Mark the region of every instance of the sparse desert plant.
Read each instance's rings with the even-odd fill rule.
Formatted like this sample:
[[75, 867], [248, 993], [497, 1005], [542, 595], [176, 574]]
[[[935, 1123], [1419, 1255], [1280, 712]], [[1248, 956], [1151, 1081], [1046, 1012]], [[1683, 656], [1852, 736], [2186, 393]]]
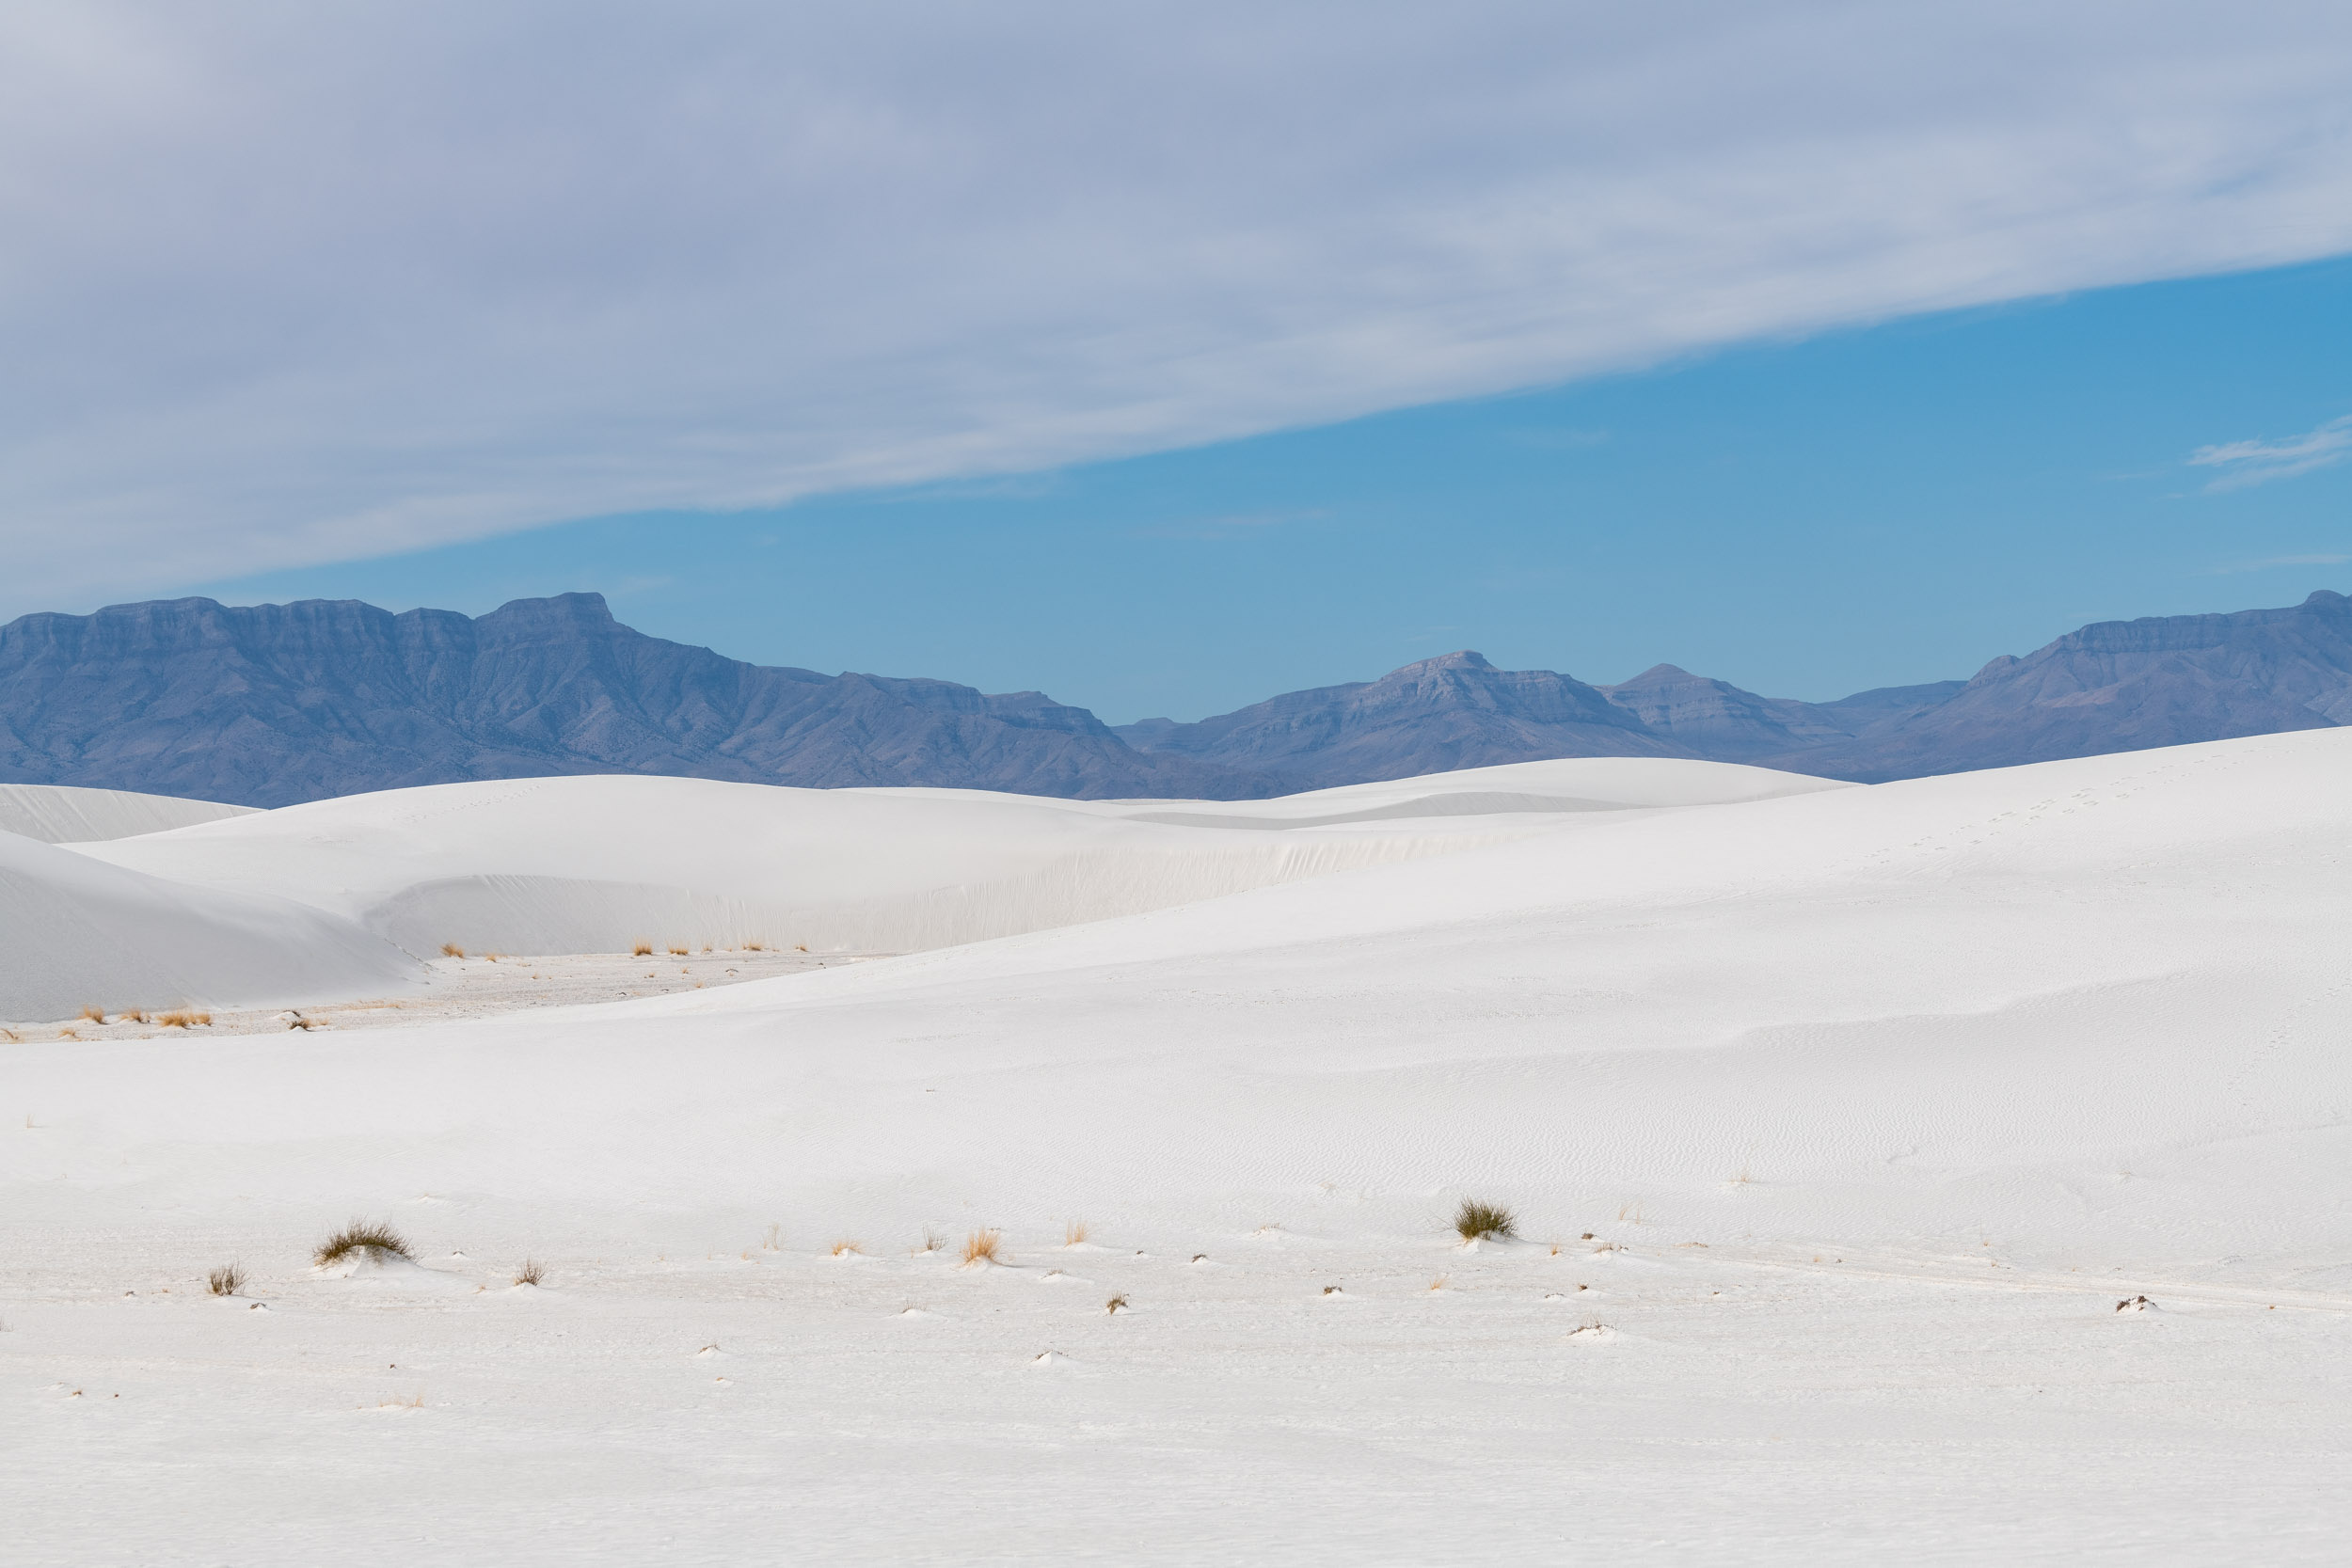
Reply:
[[796, 951], [806, 953], [810, 951], [808, 944], [804, 943], [796, 944]]
[[156, 1015], [154, 1022], [160, 1026], [183, 1029], [199, 1026], [209, 1026], [213, 1023], [212, 1016], [207, 1012], [192, 1009], [177, 1009]]
[[69, 1027], [60, 1029], [58, 1038], [62, 1040], [71, 1040], [79, 1041], [82, 1037], [75, 1029]]
[[927, 1227], [923, 1234], [921, 1246], [918, 1250], [918, 1255], [927, 1255], [938, 1253], [946, 1245], [946, 1238], [935, 1229]]
[[764, 950], [763, 942], [756, 941], [748, 941], [743, 945], [745, 951], [754, 952], [760, 952]]
[[385, 1223], [355, 1219], [320, 1244], [314, 1251], [314, 1263], [320, 1266], [330, 1265], [355, 1254], [363, 1254], [379, 1261], [388, 1255], [410, 1259], [413, 1256], [405, 1239]]
[[636, 957], [643, 957], [651, 956], [654, 948], [650, 942], [642, 941], [634, 943], [632, 947], [631, 956]]
[[972, 1266], [982, 1262], [994, 1263], [998, 1261], [1001, 1243], [1001, 1232], [994, 1228], [977, 1228], [969, 1233], [961, 1248], [961, 1262], [962, 1266]]
[[150, 1020], [146, 1012], [138, 1008], [132, 1008], [121, 1011], [117, 1018], [118, 1022], [148, 1023]]
[[776, 1223], [771, 1223], [767, 1227], [766, 1233], [762, 1245], [764, 1250], [772, 1251], [781, 1251], [781, 1225]]
[[1431, 1292], [1440, 1291], [1446, 1289], [1450, 1280], [1450, 1275], [1441, 1274], [1434, 1278], [1430, 1283], [1428, 1288]]
[[1089, 1231], [1088, 1224], [1082, 1220], [1072, 1220], [1065, 1225], [1065, 1247], [1074, 1247], [1086, 1243], [1089, 1238]]
[[308, 1031], [317, 1026], [317, 1021], [295, 1012], [290, 1019], [288, 1024], [289, 1029]]
[[489, 951], [483, 955], [485, 960], [492, 963], [500, 962], [503, 955], [495, 951]]
[[517, 1286], [540, 1287], [544, 1279], [544, 1267], [533, 1259], [527, 1258], [514, 1275], [514, 1283]]
[[461, 959], [466, 957], [466, 951], [460, 946], [453, 943], [444, 942], [440, 950], [443, 956]]
[[830, 1255], [836, 1258], [854, 1254], [863, 1255], [862, 1245], [857, 1240], [845, 1239], [835, 1241], [831, 1246]]
[[1117, 1294], [1108, 1299], [1105, 1305], [1105, 1313], [1114, 1315], [1119, 1311], [1128, 1307], [1128, 1297], [1124, 1294]]
[[230, 1298], [240, 1293], [246, 1282], [246, 1275], [239, 1265], [232, 1263], [214, 1269], [208, 1275], [207, 1282], [211, 1295]]
[[1506, 1238], [1515, 1234], [1516, 1219], [1510, 1209], [1500, 1205], [1466, 1198], [1459, 1204], [1454, 1219], [1454, 1228], [1466, 1243], [1486, 1237]]
[[85, 1006], [77, 1016], [81, 1020], [96, 1023], [103, 1024], [106, 1022], [106, 1016], [103, 1008]]
[[668, 949], [669, 956], [685, 957], [690, 956], [690, 950], [687, 946], [672, 944]]

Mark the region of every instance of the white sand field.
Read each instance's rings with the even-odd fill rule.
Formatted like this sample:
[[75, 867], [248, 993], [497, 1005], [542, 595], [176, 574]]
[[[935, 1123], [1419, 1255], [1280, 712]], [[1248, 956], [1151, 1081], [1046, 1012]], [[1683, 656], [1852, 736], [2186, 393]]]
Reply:
[[[1056, 802], [930, 791], [795, 792], [668, 780], [564, 780], [395, 792], [58, 849], [2, 840], [10, 950], [40, 952], [47, 908], [107, 927], [124, 998], [186, 943], [289, 920], [280, 949], [393, 966], [342, 996], [428, 997], [489, 965], [424, 959], [468, 936], [612, 982], [636, 937], [688, 972], [740, 943], [899, 954], [759, 979], [686, 973], [664, 996], [521, 1006], [475, 1020], [72, 1040], [20, 1030], [0, 1106], [0, 1526], [9, 1562], [2340, 1562], [2352, 1513], [2352, 732], [2319, 731], [1861, 788], [1706, 765], [1610, 759], [1490, 770], [1271, 802]], [[389, 1221], [415, 1259], [317, 1271], [310, 1248], [355, 1214]], [[238, 974], [220, 994], [258, 1018], [342, 975]], [[1511, 1205], [1521, 1240], [1464, 1248], [1447, 1225], [1465, 1196]], [[957, 1267], [961, 1241], [1001, 1229], [999, 1264]], [[205, 1271], [236, 1259], [241, 1292], [208, 1296]]]

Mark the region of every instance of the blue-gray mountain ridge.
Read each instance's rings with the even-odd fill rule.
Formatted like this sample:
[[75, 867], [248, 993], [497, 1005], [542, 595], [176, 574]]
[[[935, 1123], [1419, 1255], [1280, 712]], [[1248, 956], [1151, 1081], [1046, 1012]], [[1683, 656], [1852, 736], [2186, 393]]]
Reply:
[[2294, 608], [2093, 624], [2024, 657], [1996, 657], [1970, 679], [1873, 690], [1822, 705], [1767, 697], [1666, 664], [1609, 687], [1546, 671], [1502, 671], [1468, 650], [1409, 664], [1376, 680], [1290, 693], [1194, 724], [1156, 719], [1116, 728], [1034, 691], [994, 696], [948, 682], [756, 666], [624, 627], [594, 593], [515, 601], [481, 618], [430, 609], [395, 614], [353, 600], [233, 608], [197, 598], [113, 607], [87, 616], [35, 614], [0, 626], [0, 782], [83, 784], [268, 806], [399, 785], [561, 773], [661, 773], [802, 785], [952, 785], [1076, 798], [1244, 798], [1501, 763], [1586, 754], [1671, 756], [1744, 762], [1866, 782], [2352, 722], [2352, 599], [2323, 590]]

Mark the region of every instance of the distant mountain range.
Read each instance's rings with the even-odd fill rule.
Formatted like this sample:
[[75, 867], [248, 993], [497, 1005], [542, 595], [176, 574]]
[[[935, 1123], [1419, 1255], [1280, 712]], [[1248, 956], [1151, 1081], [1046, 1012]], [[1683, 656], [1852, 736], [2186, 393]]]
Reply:
[[750, 665], [621, 626], [594, 593], [515, 601], [482, 618], [429, 610], [395, 614], [350, 600], [235, 609], [197, 598], [113, 607], [88, 616], [32, 614], [0, 627], [0, 782], [80, 784], [267, 806], [401, 785], [562, 773], [647, 772], [804, 785], [938, 785], [1084, 798], [1156, 796], [1238, 799], [1521, 760], [1588, 755], [1696, 756], [1867, 782], [2352, 722], [2352, 600], [2325, 590], [2294, 608], [2092, 625], [2024, 657], [1996, 657], [1970, 679], [1873, 690], [1822, 705], [1763, 696], [1665, 664], [1611, 687], [1547, 671], [1503, 672], [1468, 650], [1417, 662], [1374, 681], [1297, 691], [1196, 723], [1155, 719], [1116, 728], [1034, 691], [994, 696], [947, 682]]

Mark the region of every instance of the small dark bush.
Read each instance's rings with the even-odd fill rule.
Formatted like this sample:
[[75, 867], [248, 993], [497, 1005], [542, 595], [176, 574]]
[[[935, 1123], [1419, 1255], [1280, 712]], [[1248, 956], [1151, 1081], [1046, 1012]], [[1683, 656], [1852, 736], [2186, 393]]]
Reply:
[[215, 1296], [229, 1297], [240, 1293], [246, 1281], [246, 1276], [241, 1267], [233, 1263], [212, 1270], [208, 1277], [209, 1292]]
[[1465, 1198], [1459, 1206], [1454, 1220], [1454, 1228], [1465, 1241], [1472, 1241], [1487, 1236], [1509, 1237], [1515, 1234], [1516, 1219], [1511, 1211], [1502, 1206]]
[[314, 1262], [322, 1267], [335, 1263], [356, 1253], [367, 1253], [380, 1259], [387, 1254], [411, 1259], [412, 1255], [406, 1240], [387, 1225], [379, 1222], [354, 1220], [321, 1244], [314, 1252]]

